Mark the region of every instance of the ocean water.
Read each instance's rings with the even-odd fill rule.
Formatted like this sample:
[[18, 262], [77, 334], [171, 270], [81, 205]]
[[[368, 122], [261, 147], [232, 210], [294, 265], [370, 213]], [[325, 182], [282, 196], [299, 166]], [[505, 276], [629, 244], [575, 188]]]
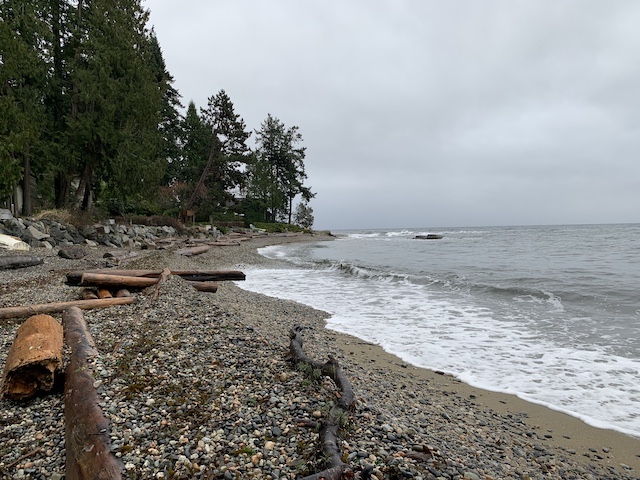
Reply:
[[[445, 371], [476, 387], [514, 394], [524, 399], [573, 415], [592, 425], [640, 437], [640, 224], [608, 225], [540, 226], [382, 230], [336, 232], [336, 241], [265, 247], [259, 253], [282, 261], [279, 268], [249, 270], [240, 287], [273, 296], [297, 301], [331, 313], [328, 328], [367, 340], [417, 366]], [[433, 233], [444, 236], [439, 240], [420, 240], [413, 237]]]

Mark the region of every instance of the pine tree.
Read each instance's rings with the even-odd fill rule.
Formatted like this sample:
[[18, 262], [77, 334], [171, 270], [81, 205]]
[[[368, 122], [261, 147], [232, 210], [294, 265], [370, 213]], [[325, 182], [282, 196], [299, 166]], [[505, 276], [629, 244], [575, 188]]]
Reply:
[[315, 196], [308, 187], [304, 186], [304, 181], [307, 177], [304, 168], [305, 148], [298, 146], [302, 141], [302, 137], [297, 126], [286, 128], [283, 122], [269, 114], [258, 131], [256, 131], [257, 150], [255, 164], [250, 167], [250, 195], [255, 199], [260, 199], [266, 209], [265, 216], [268, 221], [275, 221], [279, 219], [286, 219], [290, 224], [292, 217], [292, 206], [294, 198], [300, 194], [307, 201]]

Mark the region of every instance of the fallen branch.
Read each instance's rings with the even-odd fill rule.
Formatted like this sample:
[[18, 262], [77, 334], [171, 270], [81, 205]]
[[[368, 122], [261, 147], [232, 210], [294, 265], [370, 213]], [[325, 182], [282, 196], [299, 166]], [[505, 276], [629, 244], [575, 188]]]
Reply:
[[122, 479], [123, 464], [111, 453], [109, 423], [99, 407], [100, 400], [93, 385], [94, 379], [89, 361], [98, 354], [80, 309], [72, 307], [64, 311], [63, 316], [64, 337], [71, 350], [70, 360], [65, 374], [65, 426], [66, 466], [65, 478], [69, 480], [100, 479]]
[[321, 428], [319, 434], [324, 454], [328, 460], [328, 465], [326, 469], [318, 473], [306, 477], [302, 480], [340, 480], [348, 467], [342, 460], [342, 453], [338, 436], [339, 429], [345, 417], [352, 408], [355, 402], [355, 397], [350, 383], [341, 370], [336, 359], [330, 355], [328, 361], [324, 363], [313, 360], [304, 353], [302, 346], [302, 327], [298, 325], [292, 328], [290, 332], [290, 353], [293, 361], [297, 364], [301, 363], [313, 369], [317, 369], [324, 375], [332, 379], [340, 391], [338, 400], [335, 407], [331, 409], [326, 419], [321, 422]]
[[43, 260], [38, 257], [22, 255], [18, 255], [16, 256], [6, 256], [0, 257], [0, 270], [13, 269], [24, 268], [37, 265], [43, 264]]
[[58, 313], [70, 307], [77, 307], [84, 310], [98, 308], [105, 308], [110, 306], [131, 304], [137, 301], [135, 297], [114, 298], [100, 299], [80, 300], [64, 302], [56, 302], [45, 304], [40, 304], [29, 306], [8, 307], [0, 308], [0, 319], [18, 318], [45, 313]]
[[165, 268], [161, 273], [156, 282], [153, 286], [150, 286], [142, 292], [147, 295], [152, 295], [152, 300], [157, 300], [159, 293], [160, 286], [165, 283], [171, 272], [170, 270]]
[[1, 394], [16, 400], [21, 400], [29, 398], [40, 392], [47, 392], [53, 388], [56, 377], [62, 370], [63, 350], [63, 335], [62, 326], [52, 317], [48, 315], [35, 315], [26, 320], [17, 330], [14, 341], [8, 353], [3, 376]]

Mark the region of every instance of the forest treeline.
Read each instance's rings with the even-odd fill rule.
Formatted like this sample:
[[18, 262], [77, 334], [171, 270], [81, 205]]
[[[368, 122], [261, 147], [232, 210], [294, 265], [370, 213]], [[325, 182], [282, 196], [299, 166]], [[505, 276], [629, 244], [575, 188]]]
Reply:
[[15, 191], [22, 191], [22, 214], [29, 215], [42, 208], [78, 208], [86, 210], [96, 207], [109, 214], [177, 215], [183, 210], [195, 210], [199, 219], [231, 219], [242, 213], [247, 222], [283, 221], [309, 227], [314, 219], [308, 203], [315, 194], [305, 184], [304, 148], [298, 126], [288, 127], [269, 113], [257, 130], [250, 132], [224, 89], [210, 96], [207, 105], [199, 108], [191, 101], [185, 108], [166, 65], [155, 32], [148, 27], [149, 13], [138, 0], [1, 0], [0, 9], [0, 199], [15, 198]]

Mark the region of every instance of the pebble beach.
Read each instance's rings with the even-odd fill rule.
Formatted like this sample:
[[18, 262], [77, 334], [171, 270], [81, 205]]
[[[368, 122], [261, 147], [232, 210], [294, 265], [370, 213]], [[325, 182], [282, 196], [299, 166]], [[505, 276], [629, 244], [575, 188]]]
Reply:
[[[304, 327], [304, 351], [312, 358], [323, 361], [333, 354], [352, 384], [358, 402], [340, 432], [344, 460], [355, 478], [363, 478], [366, 467], [376, 479], [640, 479], [640, 439], [588, 426], [575, 418], [505, 395], [471, 387], [450, 376], [410, 366], [376, 346], [325, 328], [326, 313], [303, 305], [242, 290], [240, 282], [220, 282], [217, 293], [198, 292], [177, 276], [169, 276], [156, 298], [136, 293], [137, 304], [83, 312], [99, 354], [94, 360], [93, 371], [101, 408], [110, 421], [111, 450], [120, 460], [128, 479], [298, 479], [322, 470], [325, 459], [316, 429], [307, 426], [325, 416], [336, 399], [336, 388], [330, 379], [311, 377], [288, 360], [289, 330], [298, 324]], [[59, 391], [21, 402], [0, 399], [0, 478], [63, 479], [65, 474], [64, 395]], [[70, 271], [104, 268], [106, 247], [87, 248], [88, 256], [78, 260], [61, 259], [54, 250], [37, 249], [31, 252], [44, 258], [44, 265], [0, 272], [0, 307], [78, 300], [79, 288], [65, 285], [65, 274]], [[264, 235], [233, 246], [213, 247], [203, 254], [187, 258], [171, 250], [146, 250], [120, 267], [130, 269], [239, 269], [275, 263], [257, 254], [258, 247], [288, 242], [330, 240], [329, 235]], [[0, 320], [0, 363], [2, 367], [22, 319]]]

